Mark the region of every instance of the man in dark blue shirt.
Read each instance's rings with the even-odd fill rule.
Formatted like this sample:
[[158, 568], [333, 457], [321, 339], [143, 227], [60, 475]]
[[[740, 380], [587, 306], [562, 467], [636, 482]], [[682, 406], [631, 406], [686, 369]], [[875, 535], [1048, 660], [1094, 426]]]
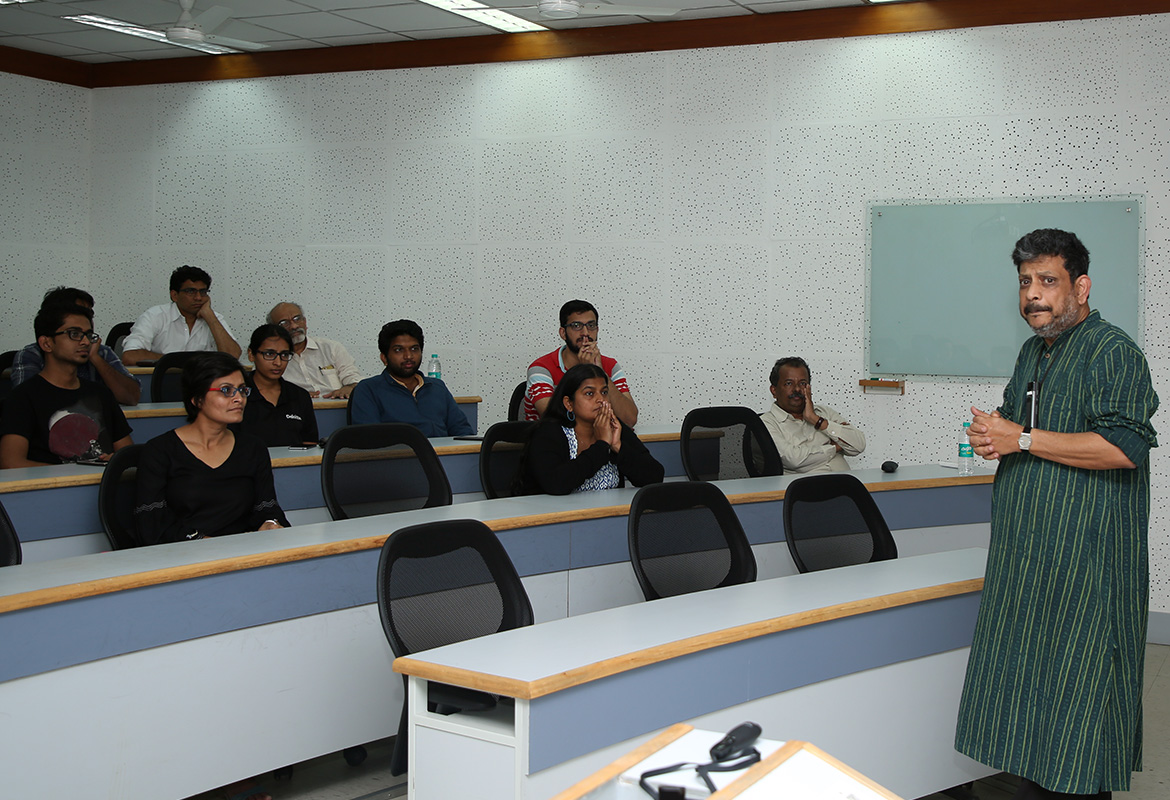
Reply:
[[356, 424], [386, 422], [408, 423], [420, 429], [428, 438], [474, 434], [473, 429], [442, 380], [424, 376], [419, 370], [423, 356], [424, 336], [419, 325], [409, 319], [387, 323], [381, 330], [378, 339], [380, 357], [386, 368], [382, 374], [360, 381], [354, 390], [351, 399], [352, 422]]

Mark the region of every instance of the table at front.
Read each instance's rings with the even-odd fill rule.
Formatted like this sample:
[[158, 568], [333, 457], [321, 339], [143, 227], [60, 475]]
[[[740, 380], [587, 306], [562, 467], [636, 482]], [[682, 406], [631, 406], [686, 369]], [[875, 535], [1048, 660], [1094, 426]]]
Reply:
[[[635, 489], [619, 489], [564, 497], [538, 496], [487, 501], [199, 541], [89, 555], [5, 568], [0, 577], [0, 709], [0, 744], [10, 756], [4, 787], [14, 796], [92, 796], [94, 786], [109, 787], [123, 800], [187, 796], [239, 778], [394, 734], [402, 700], [402, 683], [391, 675], [391, 658], [374, 604], [378, 550], [388, 534], [402, 526], [463, 516], [483, 520], [496, 531], [525, 583], [539, 622], [642, 601], [628, 558], [625, 517]], [[991, 476], [960, 478], [951, 469], [906, 466], [893, 476], [872, 469], [854, 472], [873, 492], [905, 556], [987, 542]], [[793, 573], [780, 525], [783, 489], [793, 478], [763, 478], [719, 483], [732, 502], [755, 549], [761, 580]], [[73, 768], [56, 769], [64, 756]]]
[[[969, 549], [781, 578], [611, 609], [470, 640], [394, 660], [394, 670], [410, 676], [408, 793], [413, 800], [475, 797], [479, 800], [534, 800], [555, 794], [629, 749], [635, 739], [681, 721], [723, 731], [747, 719], [759, 723], [769, 738], [813, 740], [866, 775], [905, 797], [918, 797], [989, 774], [990, 770], [954, 752], [952, 745], [958, 703], [982, 585], [986, 550]], [[487, 713], [444, 716], [425, 709], [429, 681], [486, 691], [512, 700]]]

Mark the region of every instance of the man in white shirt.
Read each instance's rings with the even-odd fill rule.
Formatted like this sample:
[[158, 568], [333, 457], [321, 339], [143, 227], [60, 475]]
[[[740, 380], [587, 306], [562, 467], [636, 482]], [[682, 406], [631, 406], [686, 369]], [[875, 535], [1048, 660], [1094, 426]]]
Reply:
[[773, 438], [782, 460], [785, 473], [799, 473], [849, 471], [850, 467], [844, 457], [857, 455], [865, 449], [865, 435], [830, 408], [814, 404], [811, 397], [810, 371], [806, 362], [797, 356], [777, 360], [770, 374], [770, 391], [776, 402], [761, 417]]
[[211, 279], [207, 272], [197, 267], [184, 265], [173, 272], [170, 279], [170, 291], [171, 303], [154, 306], [143, 313], [134, 324], [130, 333], [123, 342], [123, 362], [130, 366], [149, 360], [156, 361], [164, 354], [182, 351], [220, 351], [238, 359], [242, 351], [231, 332], [218, 314], [212, 310], [210, 298]]
[[268, 314], [268, 322], [288, 329], [292, 337], [294, 354], [283, 377], [293, 383], [307, 390], [312, 397], [333, 398], [348, 398], [363, 376], [356, 366], [353, 358], [342, 344], [333, 340], [307, 336], [307, 319], [301, 306], [296, 303], [285, 301], [276, 305]]

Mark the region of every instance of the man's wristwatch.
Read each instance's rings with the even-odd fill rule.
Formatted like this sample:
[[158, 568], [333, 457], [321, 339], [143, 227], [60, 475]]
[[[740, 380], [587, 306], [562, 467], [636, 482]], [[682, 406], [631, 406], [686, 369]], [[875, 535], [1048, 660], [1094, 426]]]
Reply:
[[1018, 444], [1019, 448], [1022, 452], [1029, 451], [1031, 444], [1031, 430], [1030, 426], [1026, 426], [1021, 433], [1018, 439]]

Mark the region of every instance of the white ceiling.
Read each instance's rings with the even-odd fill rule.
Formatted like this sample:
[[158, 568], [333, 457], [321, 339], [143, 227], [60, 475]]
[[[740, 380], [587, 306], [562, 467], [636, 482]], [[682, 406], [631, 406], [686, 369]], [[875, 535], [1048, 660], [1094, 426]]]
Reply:
[[[272, 51], [497, 34], [499, 30], [413, 0], [196, 0], [194, 15], [216, 4], [233, 9], [233, 18], [214, 33], [228, 37], [266, 44]], [[162, 29], [176, 22], [181, 10], [175, 0], [75, 0], [71, 2], [38, 2], [0, 6], [0, 45], [92, 63], [183, 57], [210, 57], [193, 50], [95, 28], [61, 18], [68, 15], [95, 14]], [[599, 16], [565, 20], [541, 20], [535, 9], [510, 12], [553, 29], [632, 24], [671, 24], [669, 21], [770, 13], [866, 4], [865, 0], [618, 0], [618, 4], [684, 8], [674, 17]], [[536, 0], [481, 0], [484, 4], [498, 7], [522, 5]]]

